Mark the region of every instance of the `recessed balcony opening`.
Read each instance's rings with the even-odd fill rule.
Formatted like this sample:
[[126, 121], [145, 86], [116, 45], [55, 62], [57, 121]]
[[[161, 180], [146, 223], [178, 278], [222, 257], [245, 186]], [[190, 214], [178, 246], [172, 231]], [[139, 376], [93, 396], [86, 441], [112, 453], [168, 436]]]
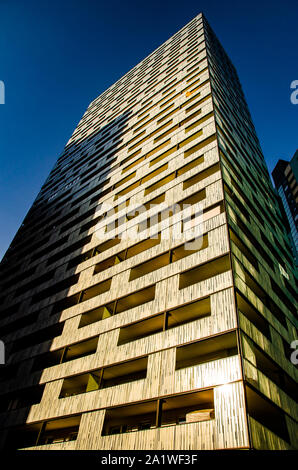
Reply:
[[79, 328], [83, 327], [96, 322], [112, 316], [112, 314], [110, 310], [105, 306], [101, 306], [99, 307], [91, 310], [83, 314], [82, 313], [81, 319], [79, 324]]
[[96, 296], [100, 295], [104, 293], [110, 289], [111, 282], [111, 278], [101, 282], [95, 285], [88, 288], [82, 292], [80, 301], [83, 302], [88, 300]]
[[115, 313], [117, 314], [144, 304], [151, 301], [155, 298], [155, 285], [141, 290], [127, 296], [121, 298], [117, 300], [115, 308]]
[[2, 367], [0, 367], [0, 382], [2, 382], [10, 380], [16, 377], [18, 373], [20, 364], [18, 363], [11, 363], [13, 364], [2, 365]]
[[[200, 119], [186, 128], [185, 131], [185, 133], [187, 133], [196, 127], [202, 124], [208, 120], [215, 115], [213, 111], [204, 116]], [[201, 87], [201, 85], [198, 87], [197, 87], [190, 92], [192, 93]], [[191, 86], [192, 86], [195, 84], [193, 83]]]
[[96, 247], [96, 251], [94, 255], [96, 255], [102, 253], [107, 250], [113, 247], [121, 242], [121, 239], [119, 238], [112, 238], [102, 243]]
[[75, 267], [79, 264], [84, 262], [91, 258], [93, 255], [93, 250], [91, 249], [82, 254], [78, 255], [78, 256], [70, 260], [67, 266], [67, 269], [70, 269]]
[[278, 407], [249, 386], [244, 387], [246, 391], [247, 405], [247, 411], [250, 417], [251, 417], [255, 420], [285, 441], [290, 443], [290, 439], [285, 416], [284, 412]]
[[71, 296], [61, 300], [55, 303], [52, 310], [51, 315], [60, 312], [65, 309], [69, 308], [79, 303], [83, 302], [103, 293], [107, 292], [110, 288], [112, 278], [110, 278], [86, 289]]
[[154, 225], [162, 222], [183, 210], [189, 207], [189, 205], [193, 205], [198, 203], [206, 198], [206, 192], [205, 188], [186, 198], [181, 201], [174, 204], [174, 206], [171, 206], [158, 212], [154, 215], [147, 219], [139, 223], [138, 230], [140, 232], [147, 229], [152, 227]]
[[150, 158], [153, 155], [157, 153], [162, 149], [168, 146], [171, 142], [171, 138], [161, 144], [152, 149], [151, 151], [147, 153], [146, 158]]
[[182, 211], [185, 207], [185, 205], [193, 205], [198, 203], [199, 202], [200, 202], [206, 198], [206, 190], [205, 188], [187, 197], [178, 203]]
[[239, 292], [237, 292], [236, 295], [238, 310], [268, 339], [271, 341], [271, 335], [270, 330], [269, 323], [245, 297]]
[[98, 336], [78, 343], [76, 343], [67, 347], [63, 358], [63, 362], [67, 362], [72, 360], [90, 355], [95, 353], [97, 348], [98, 340]]
[[148, 319], [138, 322], [132, 324], [126, 327], [121, 328], [119, 333], [118, 346], [146, 337], [159, 332], [163, 331], [164, 317], [164, 313], [157, 315]]
[[106, 411], [102, 434], [104, 436], [153, 429], [161, 427], [199, 422], [214, 419], [214, 404], [213, 389], [178, 395], [171, 397], [164, 397], [160, 399], [148, 401], [126, 406], [107, 409]]
[[[78, 250], [82, 249], [84, 246], [89, 244], [91, 240], [92, 236], [90, 235], [86, 237], [85, 237], [63, 249], [62, 251], [58, 251], [47, 260], [47, 265], [49, 265], [58, 261], [60, 261], [61, 257], [65, 257], [68, 255], [73, 255]], [[88, 251], [84, 253], [87, 259], [90, 257], [92, 250], [88, 250]], [[69, 261], [67, 269], [70, 267], [74, 266], [75, 264], [70, 265]], [[73, 257], [72, 259], [71, 261], [73, 261]], [[78, 257], [74, 258], [75, 259]]]
[[218, 162], [210, 167], [202, 171], [183, 182], [183, 190], [187, 189], [195, 184], [196, 184], [202, 181], [206, 178], [214, 174], [220, 170], [220, 167]]
[[179, 285], [179, 289], [182, 289], [215, 276], [226, 272], [231, 269], [229, 255], [225, 255], [196, 267], [184, 272], [180, 274]]
[[147, 370], [148, 356], [143, 358], [138, 359], [117, 365], [109, 367], [104, 368], [102, 377], [101, 388], [106, 388], [119, 385], [146, 378]]
[[72, 441], [77, 439], [81, 417], [81, 415], [76, 415], [71, 417], [52, 420], [50, 421], [31, 424], [11, 429], [8, 434], [6, 448], [9, 450], [13, 450], [49, 444], [55, 444]]
[[[165, 132], [160, 135], [154, 139], [154, 144], [163, 139], [167, 136], [171, 134], [177, 129], [179, 128], [179, 124], [177, 124], [173, 126]], [[172, 123], [172, 120], [171, 120], [165, 124], [158, 129], [158, 131], [159, 131], [164, 128], [171, 123]], [[152, 135], [156, 133], [154, 131], [154, 133]]]
[[79, 328], [88, 325], [97, 321], [103, 320], [110, 317], [114, 315], [130, 309], [144, 304], [151, 301], [155, 299], [155, 285], [145, 288], [109, 303], [99, 307], [91, 310], [83, 314], [80, 321]]
[[[256, 368], [273, 382], [279, 387], [294, 400], [298, 399], [297, 398], [297, 385], [294, 379], [291, 378], [276, 362], [263, 351], [252, 341], [245, 336], [245, 337], [249, 343], [249, 347], [253, 354], [256, 364], [253, 364]], [[247, 377], [247, 380], [254, 385], [258, 386], [258, 382], [254, 383], [254, 379]], [[250, 360], [246, 353], [245, 357], [249, 362]]]
[[105, 227], [105, 233], [112, 232], [112, 231], [117, 229], [122, 225], [128, 222], [129, 220], [127, 216], [128, 215], [124, 215], [118, 218], [117, 217], [110, 223]]
[[131, 179], [132, 179], [136, 176], [136, 172], [132, 172], [131, 174], [114, 184], [114, 189], [120, 188], [119, 187], [127, 182]]
[[102, 434], [103, 436], [135, 431], [146, 429], [155, 428], [156, 426], [156, 413], [157, 401], [150, 401], [139, 404], [131, 405], [124, 407], [119, 407], [112, 409], [106, 409], [105, 418]]
[[146, 378], [147, 370], [148, 356], [95, 370], [89, 372], [64, 379], [59, 398], [64, 398], [76, 395], [106, 388], [120, 385], [132, 382]]
[[163, 193], [155, 197], [146, 203], [143, 204], [143, 206], [147, 209], [145, 210], [149, 210], [156, 205], [163, 203], [165, 200], [165, 193]]
[[289, 284], [290, 289], [291, 288], [294, 299], [293, 298], [292, 302], [290, 296], [285, 293], [280, 287], [272, 278], [270, 275], [270, 279], [271, 287], [273, 291], [278, 297], [281, 302], [286, 306], [286, 308], [290, 310], [294, 316], [297, 315], [297, 307], [294, 302], [298, 299], [296, 291], [293, 291]]
[[214, 404], [213, 389], [203, 391], [162, 399], [161, 426], [166, 426], [206, 421], [209, 420], [214, 419]]
[[129, 206], [130, 202], [130, 198], [127, 199], [121, 203], [112, 208], [111, 211], [106, 212], [106, 216], [107, 218], [112, 215], [117, 214], [117, 213], [122, 211], [123, 210], [127, 207]]
[[125, 250], [124, 250], [111, 257], [106, 259], [95, 265], [94, 271], [93, 273], [94, 275], [99, 273], [116, 265], [125, 260]]
[[32, 372], [54, 366], [61, 363], [62, 356], [64, 348], [61, 348], [61, 349], [42, 354], [36, 357], [33, 362], [32, 368]]
[[[130, 281], [134, 280], [156, 270], [166, 266], [177, 261], [193, 254], [199, 251], [208, 247], [208, 234], [203, 234], [202, 239], [201, 246], [197, 249], [187, 249], [185, 243], [165, 253], [160, 255], [132, 268], [131, 269], [129, 280]], [[193, 242], [194, 240], [189, 241]]]
[[174, 179], [175, 179], [175, 173], [171, 173], [171, 174], [161, 179], [152, 185], [145, 189], [144, 194], [144, 196], [146, 196], [152, 192], [164, 186]]
[[214, 337], [199, 341], [183, 346], [177, 348], [176, 357], [176, 370], [197, 365], [208, 362], [236, 355], [238, 354], [237, 339], [235, 330], [229, 333], [218, 335]]
[[165, 193], [163, 193], [138, 207], [134, 209], [126, 214], [126, 221], [129, 221], [133, 219], [143, 213], [144, 209], [149, 210], [156, 205], [163, 203], [165, 200]]
[[53, 315], [54, 314], [60, 312], [65, 309], [70, 308], [75, 305], [79, 303], [80, 296], [80, 292], [69, 297], [67, 297], [55, 303], [53, 306], [51, 314]]
[[157, 245], [160, 243], [161, 239], [160, 232], [156, 238], [152, 238], [144, 240], [133, 246], [120, 252], [105, 260], [97, 264], [94, 269], [94, 274], [101, 272], [124, 261]]
[[244, 280], [247, 285], [251, 290], [261, 301], [268, 309], [279, 322], [287, 329], [287, 325], [286, 316], [280, 308], [271, 298], [267, 293], [253, 277], [247, 271], [241, 263], [243, 275], [244, 273]]
[[189, 137], [186, 139], [185, 139], [179, 143], [179, 148], [181, 148], [188, 144], [194, 140], [195, 140], [203, 135], [203, 131], [202, 129], [193, 134]]
[[66, 289], [70, 288], [77, 283], [79, 279], [79, 275], [77, 274], [58, 282], [51, 286], [46, 288], [43, 290], [37, 293], [32, 297], [31, 304], [33, 304], [41, 301], [50, 296], [53, 296], [57, 294]]
[[211, 143], [215, 141], [217, 137], [216, 134], [215, 134], [205, 139], [198, 144], [192, 147], [186, 151], [184, 153], [184, 158], [186, 158], [196, 152], [200, 150]]
[[130, 274], [129, 281], [131, 281], [143, 276], [147, 274], [163, 267], [169, 264], [169, 252], [167, 252], [146, 262], [131, 269]]
[[[203, 110], [199, 109], [193, 113], [182, 121], [181, 124], [182, 125], [186, 124], [190, 121], [194, 119], [194, 118], [198, 116], [203, 112], [201, 111]], [[195, 126], [195, 128], [197, 124], [198, 125], [196, 121]]]
[[70, 361], [78, 358], [87, 356], [95, 353], [97, 349], [98, 340], [98, 336], [79, 342], [72, 345], [61, 348], [55, 351], [51, 351], [40, 355], [35, 357], [32, 367], [32, 371], [40, 370]]
[[[199, 106], [200, 106], [205, 102], [211, 99], [211, 94], [208, 95], [206, 95], [206, 96], [195, 103], [187, 108], [186, 108], [185, 112], [186, 114], [192, 111]], [[186, 103], [186, 106], [188, 106], [189, 102], [188, 100]], [[216, 138], [216, 134], [214, 137]], [[182, 106], [184, 107], [183, 104]], [[207, 145], [206, 143], [205, 145]]]
[[168, 156], [177, 151], [177, 146], [175, 146], [173, 147], [167, 151], [162, 153], [162, 154], [150, 161], [149, 166], [150, 167], [159, 162]]
[[150, 238], [140, 242], [137, 244], [132, 246], [127, 249], [126, 259], [128, 259], [141, 253], [151, 248], [160, 244], [161, 238], [161, 232], [157, 233], [155, 238]]
[[234, 244], [242, 253], [257, 271], [259, 271], [259, 264], [257, 259], [250, 249], [244, 243], [234, 231], [230, 228], [229, 231], [230, 239], [232, 243], [232, 248]]
[[[193, 160], [181, 168], [177, 170], [177, 176], [179, 176], [183, 174], [201, 164], [204, 162], [204, 155], [201, 155], [201, 156]], [[185, 189], [184, 187], [183, 189]]]
[[118, 193], [114, 196], [114, 201], [123, 196], [127, 194], [140, 185], [140, 181], [141, 180], [137, 181], [133, 184], [127, 187]]
[[28, 347], [48, 341], [52, 340], [56, 337], [60, 336], [62, 333], [64, 325], [64, 322], [61, 322], [43, 329], [37, 331], [28, 335], [22, 337], [14, 341], [11, 351], [11, 353], [14, 352], [19, 351]]
[[149, 181], [155, 177], [168, 169], [168, 163], [166, 163], [147, 175], [142, 178], [142, 184], [148, 181]]
[[215, 217], [226, 211], [225, 210], [224, 204], [225, 203], [221, 202], [204, 209], [203, 210], [203, 220], [204, 222], [209, 219], [213, 217]]
[[[105, 231], [106, 232], [112, 231], [127, 223], [144, 212], [145, 207], [146, 211], [151, 209], [154, 205], [161, 204], [165, 199], [165, 193], [164, 193], [160, 195], [132, 210], [119, 218], [117, 218], [106, 226]], [[121, 232], [118, 236], [119, 236], [121, 240]]]
[[82, 416], [76, 416], [72, 417], [66, 418], [50, 421], [46, 423], [43, 431], [41, 433], [37, 445], [52, 444], [66, 442], [76, 440], [78, 433], [81, 417]]
[[122, 328], [120, 328], [118, 343], [120, 345], [140, 339], [162, 331], [176, 327], [211, 315], [210, 297], [202, 299], [162, 313], [132, 324]]
[[34, 404], [40, 403], [43, 393], [45, 385], [38, 385], [9, 393], [1, 396], [0, 407], [0, 412], [10, 411], [22, 408], [30, 407]]

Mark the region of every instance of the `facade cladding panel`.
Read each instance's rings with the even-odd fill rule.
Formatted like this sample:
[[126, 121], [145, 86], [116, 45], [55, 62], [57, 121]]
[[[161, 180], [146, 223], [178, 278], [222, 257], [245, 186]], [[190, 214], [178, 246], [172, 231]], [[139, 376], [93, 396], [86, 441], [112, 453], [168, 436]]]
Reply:
[[1, 367], [1, 445], [7, 449], [229, 449], [235, 448], [297, 449], [296, 367], [291, 361], [291, 344], [296, 338], [295, 276], [289, 243], [276, 198], [236, 71], [203, 15], [200, 14], [90, 104], [24, 220], [1, 264], [1, 311], [0, 334], [6, 349], [6, 364]]

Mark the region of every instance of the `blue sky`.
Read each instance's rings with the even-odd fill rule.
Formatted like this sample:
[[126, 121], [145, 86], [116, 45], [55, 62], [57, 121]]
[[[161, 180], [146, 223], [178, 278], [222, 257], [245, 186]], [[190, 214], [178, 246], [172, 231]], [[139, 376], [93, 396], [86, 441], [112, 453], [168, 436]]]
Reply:
[[279, 158], [290, 159], [297, 148], [298, 106], [290, 103], [291, 82], [298, 79], [297, 19], [298, 5], [297, 0], [270, 1], [194, 0], [152, 0], [145, 2], [109, 0], [0, 0], [0, 78], [5, 84], [5, 104], [0, 106], [0, 255], [1, 259], [46, 178], [89, 103], [108, 87], [198, 14], [202, 10], [237, 69], [270, 173]]

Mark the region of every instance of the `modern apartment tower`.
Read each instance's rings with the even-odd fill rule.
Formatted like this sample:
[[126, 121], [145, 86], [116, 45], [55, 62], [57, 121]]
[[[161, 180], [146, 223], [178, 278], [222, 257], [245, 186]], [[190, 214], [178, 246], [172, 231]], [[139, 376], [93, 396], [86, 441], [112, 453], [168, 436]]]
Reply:
[[283, 225], [279, 207], [236, 71], [203, 15], [200, 14], [90, 104], [24, 220], [1, 264], [1, 306], [0, 337], [5, 345], [5, 365], [1, 366], [1, 445], [7, 449], [155, 449], [298, 449], [295, 352], [290, 346], [297, 336], [296, 284], [288, 237]]
[[290, 239], [293, 253], [296, 265], [298, 266], [298, 148], [290, 162], [283, 160], [279, 160], [274, 169], [272, 175], [276, 188], [281, 199], [284, 211], [289, 224]]

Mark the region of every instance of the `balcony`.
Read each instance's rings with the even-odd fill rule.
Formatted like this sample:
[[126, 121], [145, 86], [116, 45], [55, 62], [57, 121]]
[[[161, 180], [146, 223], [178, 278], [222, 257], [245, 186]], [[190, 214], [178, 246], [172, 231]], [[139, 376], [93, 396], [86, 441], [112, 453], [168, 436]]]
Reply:
[[129, 309], [137, 307], [151, 301], [155, 299], [155, 284], [144, 289], [142, 289], [133, 293], [118, 299], [114, 301], [82, 314], [81, 319], [79, 324], [79, 328], [86, 326], [97, 321], [103, 320], [117, 314]]
[[238, 354], [236, 332], [234, 331], [229, 333], [217, 335], [204, 340], [197, 341], [177, 348], [176, 357], [176, 370], [197, 365], [227, 357], [233, 356]]
[[[189, 249], [185, 248], [185, 243], [165, 253], [160, 255], [132, 268], [130, 273], [129, 282], [143, 276], [156, 270], [166, 266], [180, 260], [197, 252], [208, 247], [208, 234], [204, 234], [201, 238], [201, 244], [200, 248], [196, 249]], [[191, 242], [195, 240], [189, 241]]]
[[8, 433], [8, 437], [6, 447], [7, 450], [12, 450], [25, 448], [49, 444], [56, 444], [76, 440], [78, 433], [81, 417], [81, 415], [75, 415], [70, 417], [41, 422], [10, 429]]
[[108, 435], [132, 432], [163, 427], [204, 421], [214, 419], [214, 406], [213, 389], [206, 390], [157, 399], [138, 403], [131, 405], [111, 408], [106, 410], [102, 434], [103, 436]]
[[124, 362], [111, 366], [109, 366], [64, 379], [59, 398], [64, 398], [92, 391], [111, 387], [128, 383], [146, 378], [147, 370], [148, 356], [146, 356], [141, 358]]
[[161, 332], [211, 315], [210, 297], [205, 298], [179, 307], [131, 324], [125, 327], [122, 327], [119, 334], [118, 345], [120, 345], [135, 341], [153, 334]]
[[179, 285], [179, 289], [183, 289], [196, 283], [204, 281], [210, 278], [226, 272], [231, 269], [229, 257], [228, 255], [223, 255], [225, 256], [220, 257], [191, 269], [180, 274]]

